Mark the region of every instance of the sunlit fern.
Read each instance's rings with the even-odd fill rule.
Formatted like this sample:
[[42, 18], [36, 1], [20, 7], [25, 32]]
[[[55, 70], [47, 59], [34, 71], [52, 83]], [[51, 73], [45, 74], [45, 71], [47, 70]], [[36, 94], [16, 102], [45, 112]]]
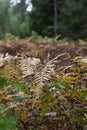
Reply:
[[4, 64], [5, 60], [4, 59], [4, 55], [2, 54], [0, 54], [0, 66], [1, 68]]
[[36, 58], [25, 58], [24, 60], [24, 57], [21, 61], [20, 66], [21, 71], [22, 70], [23, 77], [26, 77], [33, 74], [37, 66], [40, 62], [40, 59]]
[[57, 55], [56, 57], [42, 65], [41, 63], [41, 68], [40, 66], [35, 74], [34, 79], [32, 83], [34, 94], [35, 98], [34, 102], [39, 98], [42, 91], [42, 88], [47, 82], [48, 81], [52, 78], [53, 75], [55, 75], [55, 67], [56, 63], [60, 62], [59, 61], [58, 58], [64, 55], [66, 55], [66, 53], [62, 53], [64, 54]]
[[12, 56], [7, 53], [5, 55], [1, 53], [0, 54], [0, 67], [3, 67], [7, 61], [9, 62], [10, 61], [16, 58]]
[[80, 90], [86, 87], [87, 83], [87, 57], [77, 56], [79, 57], [75, 57], [72, 61], [72, 64], [66, 67], [65, 68], [63, 72], [64, 72], [62, 77], [63, 79], [68, 81], [69, 85], [72, 85], [72, 87], [77, 87], [77, 91], [79, 89]]

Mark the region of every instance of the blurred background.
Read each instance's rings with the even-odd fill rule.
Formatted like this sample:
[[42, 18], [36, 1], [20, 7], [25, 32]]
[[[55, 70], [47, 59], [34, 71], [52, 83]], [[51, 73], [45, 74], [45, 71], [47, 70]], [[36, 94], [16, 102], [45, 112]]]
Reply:
[[87, 38], [87, 0], [44, 0], [46, 1], [40, 0], [0, 0], [0, 39], [4, 39], [7, 35], [11, 34], [19, 37], [22, 38], [28, 37], [34, 35], [40, 35], [43, 37], [47, 36], [50, 37], [60, 36], [62, 38], [76, 39], [80, 38], [83, 39]]

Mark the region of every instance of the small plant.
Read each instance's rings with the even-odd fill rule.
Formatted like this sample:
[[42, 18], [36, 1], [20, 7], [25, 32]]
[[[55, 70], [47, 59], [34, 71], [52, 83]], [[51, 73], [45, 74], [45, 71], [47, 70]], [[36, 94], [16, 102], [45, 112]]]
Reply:
[[8, 83], [6, 79], [3, 75], [0, 75], [0, 89], [1, 89], [6, 86], [8, 85]]
[[83, 45], [87, 45], [87, 41], [86, 40], [78, 39], [77, 41], [79, 44], [85, 46]]
[[31, 38], [34, 40], [41, 40], [42, 38], [43, 37], [39, 35], [34, 31], [32, 31]]
[[10, 33], [6, 33], [5, 36], [5, 40], [11, 40], [18, 41], [19, 39], [19, 37], [14, 35]]
[[14, 113], [7, 109], [6, 110], [6, 106], [4, 104], [0, 104], [0, 129], [3, 130], [18, 130], [17, 125], [18, 127], [18, 118], [17, 114]]

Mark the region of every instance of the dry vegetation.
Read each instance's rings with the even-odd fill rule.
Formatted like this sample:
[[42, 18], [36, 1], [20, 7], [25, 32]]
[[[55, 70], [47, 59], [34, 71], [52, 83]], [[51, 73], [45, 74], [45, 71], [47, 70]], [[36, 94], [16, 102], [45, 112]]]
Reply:
[[42, 40], [24, 39], [16, 41], [14, 40], [9, 40], [0, 42], [0, 129], [3, 130], [71, 130], [87, 130], [87, 45], [80, 45], [79, 42], [64, 42], [54, 43], [54, 41], [47, 38]]

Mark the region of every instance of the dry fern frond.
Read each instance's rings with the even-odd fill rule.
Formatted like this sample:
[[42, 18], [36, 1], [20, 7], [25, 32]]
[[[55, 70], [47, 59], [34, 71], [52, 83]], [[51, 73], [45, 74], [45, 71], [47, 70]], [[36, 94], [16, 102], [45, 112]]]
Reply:
[[2, 67], [3, 66], [5, 61], [4, 56], [3, 54], [0, 54], [0, 67]]
[[7, 53], [6, 52], [4, 59], [6, 60], [4, 61], [8, 61], [7, 62], [12, 60], [16, 58], [12, 56]]
[[54, 65], [52, 65], [49, 61], [46, 65], [41, 67], [39, 71], [38, 69], [38, 72], [36, 72], [34, 79], [32, 83], [33, 87], [32, 85], [35, 99], [32, 106], [33, 107], [36, 102], [37, 98], [38, 100], [42, 92], [42, 88], [45, 84], [47, 80], [48, 81], [51, 77], [51, 76], [54, 72]]
[[39, 98], [42, 88], [47, 82], [47, 81], [51, 79], [54, 74], [55, 76], [55, 71], [54, 67], [55, 69], [55, 65], [58, 61], [59, 62], [58, 58], [64, 55], [66, 55], [66, 53], [64, 53], [59, 55], [58, 55], [54, 58], [43, 65], [41, 65], [41, 68], [40, 66], [38, 70], [35, 74], [35, 75], [34, 79], [32, 83], [33, 84], [33, 88], [34, 92], [35, 100]]
[[60, 54], [55, 57], [51, 60], [49, 61], [52, 62], [50, 61], [55, 62], [56, 59], [58, 62], [58, 58], [62, 57], [63, 56], [68, 56], [66, 57], [71, 58], [69, 53], [64, 53]]
[[35, 74], [34, 81], [32, 83], [34, 87], [33, 90], [34, 88], [34, 93], [36, 98], [38, 98], [41, 92], [41, 88], [43, 87], [47, 80], [48, 81], [51, 77], [51, 76], [54, 72], [54, 70], [53, 65], [52, 65], [49, 63], [47, 63], [44, 68], [44, 66], [39, 70], [41, 71], [37, 70], [39, 71]]
[[67, 66], [64, 70], [63, 77], [62, 76], [63, 79], [68, 81], [68, 83], [74, 87], [76, 87], [76, 86], [80, 88], [81, 89], [85, 87], [87, 85], [85, 85], [87, 81], [87, 57], [83, 57], [79, 56], [80, 57], [75, 57], [73, 60], [73, 61], [72, 65]]
[[80, 64], [81, 65], [86, 65], [87, 67], [87, 57], [76, 57], [72, 60], [75, 62]]
[[7, 53], [6, 53], [5, 57], [4, 54], [0, 54], [0, 67], [4, 66], [6, 62], [8, 62], [16, 58], [12, 56]]
[[34, 72], [36, 68], [40, 62], [40, 59], [36, 58], [25, 58], [27, 59], [22, 59], [20, 64], [20, 68], [22, 71], [23, 77], [26, 77], [30, 75], [34, 74]]
[[21, 74], [20, 70], [17, 70], [17, 69], [12, 61], [8, 62], [7, 63], [5, 66], [4, 70], [4, 74], [7, 80], [10, 81], [19, 81], [21, 78]]

